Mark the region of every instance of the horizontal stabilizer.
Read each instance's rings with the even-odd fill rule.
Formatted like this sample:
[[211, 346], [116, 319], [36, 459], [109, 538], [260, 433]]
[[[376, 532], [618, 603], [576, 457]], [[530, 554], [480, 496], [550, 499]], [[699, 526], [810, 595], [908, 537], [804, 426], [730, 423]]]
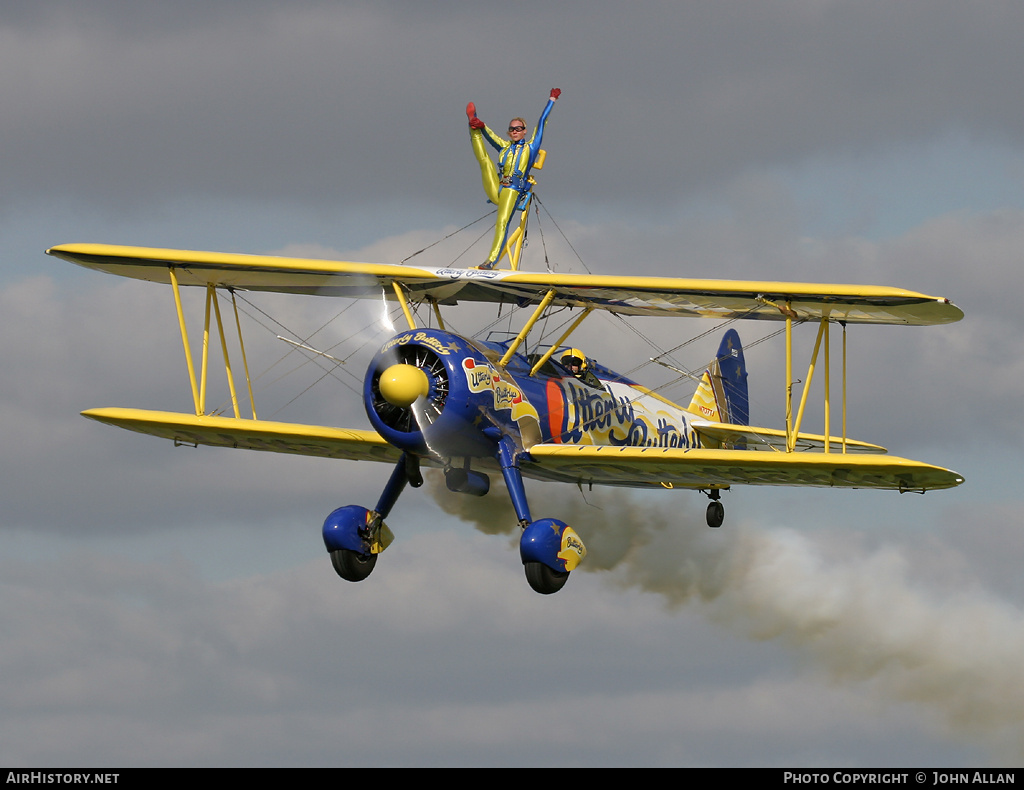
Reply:
[[[701, 438], [726, 447], [744, 447], [749, 450], [777, 450], [784, 451], [786, 447], [786, 432], [782, 430], [721, 423], [706, 423], [694, 420], [693, 426]], [[826, 438], [822, 435], [811, 434], [800, 432], [797, 437], [794, 450], [798, 452], [811, 450], [820, 451], [824, 449]], [[887, 452], [885, 447], [865, 442], [845, 439], [846, 453], [862, 453], [883, 454]], [[842, 453], [844, 441], [841, 436], [829, 436], [830, 451]]]

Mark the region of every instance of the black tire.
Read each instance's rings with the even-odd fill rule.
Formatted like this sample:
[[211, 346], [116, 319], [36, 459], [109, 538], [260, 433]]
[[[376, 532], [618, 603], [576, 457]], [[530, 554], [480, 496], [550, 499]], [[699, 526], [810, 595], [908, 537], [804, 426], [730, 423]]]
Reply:
[[706, 514], [707, 525], [712, 528], [719, 528], [722, 524], [724, 520], [724, 506], [719, 500], [714, 500], [709, 503]]
[[559, 572], [540, 562], [529, 562], [524, 564], [525, 572], [528, 583], [535, 592], [546, 595], [552, 594], [559, 591], [565, 584], [569, 576], [569, 572]]
[[377, 554], [365, 554], [345, 549], [341, 549], [330, 552], [332, 563], [337, 574], [346, 581], [355, 582], [361, 581], [368, 577], [373, 570], [377, 559]]

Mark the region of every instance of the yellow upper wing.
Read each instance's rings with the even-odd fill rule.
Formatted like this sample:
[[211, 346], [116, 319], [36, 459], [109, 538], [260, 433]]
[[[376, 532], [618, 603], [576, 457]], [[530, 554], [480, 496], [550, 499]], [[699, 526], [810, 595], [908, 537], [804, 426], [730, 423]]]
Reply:
[[173, 267], [180, 285], [214, 285], [247, 290], [373, 298], [392, 297], [391, 283], [398, 283], [414, 298], [428, 297], [444, 305], [462, 301], [537, 304], [552, 290], [554, 305], [587, 306], [627, 315], [663, 315], [722, 319], [749, 318], [773, 320], [830, 318], [853, 323], [928, 325], [959, 321], [964, 313], [947, 299], [886, 286], [740, 281], [628, 276], [553, 274], [362, 263], [90, 244], [53, 246], [47, 253], [89, 268], [153, 282], [170, 283], [168, 269]]

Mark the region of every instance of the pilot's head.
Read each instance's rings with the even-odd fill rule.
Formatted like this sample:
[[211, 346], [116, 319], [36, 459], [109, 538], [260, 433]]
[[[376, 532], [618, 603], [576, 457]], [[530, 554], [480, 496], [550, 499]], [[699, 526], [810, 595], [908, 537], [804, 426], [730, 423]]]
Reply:
[[571, 348], [564, 353], [560, 360], [563, 367], [567, 369], [574, 375], [578, 377], [584, 374], [588, 368], [587, 359], [584, 353], [580, 350], [575, 348]]

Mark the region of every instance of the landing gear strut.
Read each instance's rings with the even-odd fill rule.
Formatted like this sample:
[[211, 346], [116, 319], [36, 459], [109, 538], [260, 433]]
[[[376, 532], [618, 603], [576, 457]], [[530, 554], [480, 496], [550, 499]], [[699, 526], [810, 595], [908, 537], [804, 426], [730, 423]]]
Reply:
[[374, 569], [378, 555], [392, 542], [393, 536], [384, 522], [405, 486], [420, 487], [423, 483], [417, 457], [404, 453], [393, 471], [386, 487], [373, 511], [360, 506], [347, 506], [339, 508], [328, 516], [323, 526], [323, 538], [334, 568], [338, 575], [347, 581], [358, 582], [367, 578]]
[[509, 494], [518, 519], [523, 531], [520, 542], [520, 553], [528, 583], [536, 593], [550, 595], [562, 589], [572, 571], [586, 555], [586, 550], [580, 538], [570, 526], [556, 519], [545, 518], [533, 520], [530, 514], [515, 447], [507, 436], [499, 442], [498, 458]]

